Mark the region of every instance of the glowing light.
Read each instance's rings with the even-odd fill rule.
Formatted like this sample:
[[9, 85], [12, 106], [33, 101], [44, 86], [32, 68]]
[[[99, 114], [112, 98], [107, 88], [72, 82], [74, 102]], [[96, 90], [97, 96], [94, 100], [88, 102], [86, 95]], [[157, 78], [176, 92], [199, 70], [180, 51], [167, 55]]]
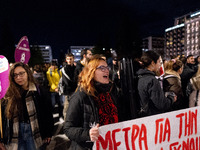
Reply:
[[184, 26], [184, 24], [181, 24], [174, 26], [166, 29], [165, 32], [166, 32], [179, 28]]
[[195, 16], [200, 15], [200, 11], [195, 13], [191, 15], [190, 16], [190, 17], [194, 17]]

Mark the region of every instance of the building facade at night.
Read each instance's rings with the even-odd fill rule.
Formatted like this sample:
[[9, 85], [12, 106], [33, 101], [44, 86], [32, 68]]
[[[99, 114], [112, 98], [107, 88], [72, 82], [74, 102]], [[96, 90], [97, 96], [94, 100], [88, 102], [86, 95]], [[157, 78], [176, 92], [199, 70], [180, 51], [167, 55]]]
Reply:
[[150, 36], [145, 38], [142, 40], [142, 50], [145, 51], [151, 50], [155, 51], [161, 55], [162, 57], [164, 53], [164, 41], [165, 41], [164, 37], [156, 37]]
[[175, 19], [174, 26], [166, 29], [165, 32], [165, 57], [171, 57], [180, 55], [184, 55], [187, 56], [191, 54], [196, 56], [200, 54], [200, 11], [198, 11], [196, 12], [187, 14], [183, 16], [179, 17]]
[[52, 60], [52, 56], [53, 58], [52, 54], [52, 50], [50, 45], [30, 45], [30, 49], [31, 49], [35, 50], [33, 49], [37, 50], [36, 49], [41, 51], [42, 56], [44, 61], [44, 63], [50, 63]]

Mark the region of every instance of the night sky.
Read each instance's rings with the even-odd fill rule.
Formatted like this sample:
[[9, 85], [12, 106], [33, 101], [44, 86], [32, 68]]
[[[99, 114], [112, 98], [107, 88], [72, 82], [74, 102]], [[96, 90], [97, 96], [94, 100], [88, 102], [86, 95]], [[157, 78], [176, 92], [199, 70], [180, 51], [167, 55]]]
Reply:
[[[0, 0], [0, 48], [4, 48], [6, 43], [4, 39], [13, 41], [16, 45], [23, 35], [29, 36], [28, 37], [30, 44], [39, 44], [43, 45], [46, 44], [52, 46], [54, 57], [58, 57], [58, 53], [61, 49], [65, 52], [71, 45], [94, 45], [100, 41], [98, 40], [107, 39], [109, 42], [111, 47], [115, 47], [116, 41], [116, 37], [124, 20], [128, 18], [129, 22], [133, 28], [136, 26], [140, 37], [143, 38], [152, 35], [164, 35], [164, 30], [169, 27], [173, 26], [175, 18], [190, 12], [200, 9], [200, 0], [70, 0], [72, 1], [64, 0], [31, 0], [27, 1], [23, 0]], [[5, 30], [10, 34], [5, 34]]]

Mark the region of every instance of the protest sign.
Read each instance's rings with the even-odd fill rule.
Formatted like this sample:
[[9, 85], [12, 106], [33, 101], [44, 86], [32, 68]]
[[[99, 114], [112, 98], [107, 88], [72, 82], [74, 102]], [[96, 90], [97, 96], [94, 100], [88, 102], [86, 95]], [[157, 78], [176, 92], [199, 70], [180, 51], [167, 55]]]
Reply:
[[9, 85], [9, 64], [7, 58], [2, 55], [0, 55], [0, 99], [1, 99], [5, 96], [7, 89]]
[[142, 118], [123, 122], [114, 124], [106, 125], [99, 128], [100, 135], [96, 143], [94, 143], [93, 150], [199, 150], [200, 148], [200, 107], [192, 107], [194, 108], [185, 109], [177, 111]]
[[30, 58], [30, 51], [28, 39], [26, 36], [23, 36], [20, 40], [15, 50], [15, 62], [21, 62], [27, 64]]

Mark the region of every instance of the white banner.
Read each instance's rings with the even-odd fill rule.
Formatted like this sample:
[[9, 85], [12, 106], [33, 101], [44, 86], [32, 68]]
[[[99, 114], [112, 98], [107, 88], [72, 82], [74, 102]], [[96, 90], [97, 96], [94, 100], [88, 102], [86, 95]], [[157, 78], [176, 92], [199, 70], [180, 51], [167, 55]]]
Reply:
[[200, 107], [192, 107], [194, 108], [185, 109], [171, 112], [133, 120], [103, 126], [99, 128], [100, 135], [98, 141], [93, 145], [93, 150], [200, 150]]

